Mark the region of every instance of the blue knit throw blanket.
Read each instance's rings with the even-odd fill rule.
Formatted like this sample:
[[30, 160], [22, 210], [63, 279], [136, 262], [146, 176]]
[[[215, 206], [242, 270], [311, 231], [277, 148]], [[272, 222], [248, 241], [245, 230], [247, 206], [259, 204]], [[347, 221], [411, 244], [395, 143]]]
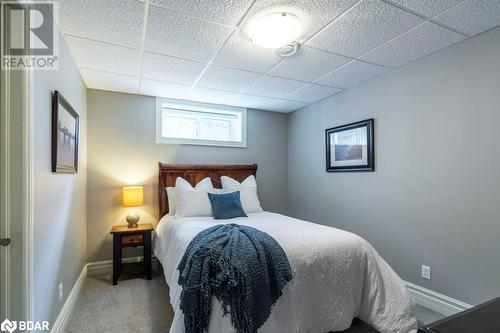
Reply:
[[233, 224], [215, 226], [202, 231], [190, 242], [178, 267], [180, 273], [178, 282], [182, 288], [180, 307], [184, 314], [185, 332], [190, 333], [202, 333], [208, 330], [212, 296], [216, 297], [222, 304], [224, 315], [230, 314], [232, 323], [237, 333], [255, 333], [265, 322], [271, 313], [272, 307], [282, 294], [283, 287], [293, 278], [291, 268], [285, 253], [277, 241], [267, 234], [251, 227]]

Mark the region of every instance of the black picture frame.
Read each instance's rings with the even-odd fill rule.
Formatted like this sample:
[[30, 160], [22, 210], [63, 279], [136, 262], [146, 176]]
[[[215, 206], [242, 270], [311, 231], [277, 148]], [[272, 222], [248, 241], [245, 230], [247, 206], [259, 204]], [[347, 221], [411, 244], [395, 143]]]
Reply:
[[[353, 123], [331, 128], [325, 130], [326, 154], [326, 172], [372, 172], [375, 170], [374, 151], [374, 119], [372, 118]], [[336, 155], [332, 160], [332, 144], [331, 142], [332, 134], [350, 131], [359, 128], [366, 128], [366, 158], [364, 155], [364, 149], [363, 145], [338, 145], [343, 147], [342, 153], [346, 156], [345, 160], [340, 160], [334, 162], [342, 165], [333, 165], [332, 162], [338, 156]], [[355, 153], [352, 154], [359, 159], [351, 158], [351, 151], [352, 149]], [[360, 160], [362, 161], [366, 159], [366, 163], [360, 164]], [[333, 149], [337, 155], [337, 150]], [[349, 164], [350, 160], [353, 163]]]
[[79, 115], [64, 97], [57, 90], [53, 92], [52, 105], [52, 172], [57, 173], [78, 173], [78, 157], [79, 135]]

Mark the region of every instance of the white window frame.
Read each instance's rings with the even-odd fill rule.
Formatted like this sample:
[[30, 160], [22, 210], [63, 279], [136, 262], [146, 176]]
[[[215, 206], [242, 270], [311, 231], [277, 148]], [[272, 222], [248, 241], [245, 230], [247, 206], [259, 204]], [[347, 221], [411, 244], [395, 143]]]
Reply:
[[[156, 143], [165, 144], [190, 145], [215, 146], [245, 148], [247, 147], [247, 109], [245, 108], [220, 105], [171, 99], [156, 97]], [[236, 112], [241, 113], [242, 121], [242, 142], [232, 141], [221, 141], [213, 140], [195, 139], [173, 138], [167, 138], [162, 136], [162, 111], [165, 106], [175, 110], [184, 110], [188, 111], [214, 113], [216, 110], [223, 111]]]

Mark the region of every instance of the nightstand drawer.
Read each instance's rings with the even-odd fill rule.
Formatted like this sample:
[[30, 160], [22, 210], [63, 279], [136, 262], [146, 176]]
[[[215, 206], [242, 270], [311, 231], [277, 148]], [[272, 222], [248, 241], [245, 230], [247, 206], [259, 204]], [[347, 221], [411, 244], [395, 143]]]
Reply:
[[135, 244], [139, 244], [143, 243], [143, 234], [136, 234], [134, 235], [123, 235], [122, 238], [122, 244], [125, 245]]

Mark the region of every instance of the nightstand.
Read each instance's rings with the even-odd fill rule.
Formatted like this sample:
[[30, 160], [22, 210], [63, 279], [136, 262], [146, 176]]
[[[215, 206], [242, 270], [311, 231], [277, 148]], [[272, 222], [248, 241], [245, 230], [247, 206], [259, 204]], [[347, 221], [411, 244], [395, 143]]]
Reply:
[[144, 273], [149, 281], [152, 275], [151, 250], [151, 234], [154, 229], [151, 223], [146, 224], [141, 224], [137, 227], [131, 228], [125, 225], [117, 225], [112, 227], [111, 233], [113, 236], [113, 285], [117, 285], [122, 269], [122, 249], [125, 247], [132, 247], [143, 246], [144, 268]]

